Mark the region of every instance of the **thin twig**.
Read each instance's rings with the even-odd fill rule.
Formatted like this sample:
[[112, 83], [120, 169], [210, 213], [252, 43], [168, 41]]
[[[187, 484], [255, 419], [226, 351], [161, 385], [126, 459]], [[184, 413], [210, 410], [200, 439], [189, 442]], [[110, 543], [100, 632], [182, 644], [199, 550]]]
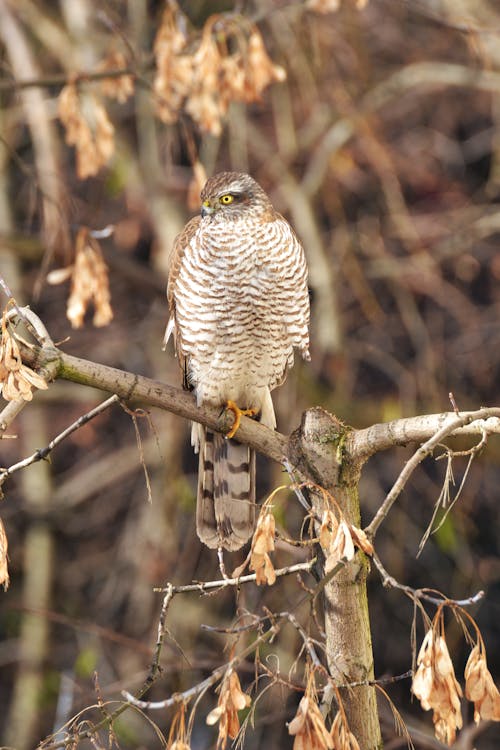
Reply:
[[[27, 306], [19, 307], [12, 296], [10, 298], [11, 309], [6, 312], [6, 317], [11, 320], [17, 316], [26, 326], [37, 342], [43, 347], [54, 347], [54, 343], [44, 324], [36, 313]], [[10, 291], [3, 278], [0, 275], [0, 285], [6, 293], [10, 294]]]
[[328, 674], [324, 666], [318, 656], [313, 644], [313, 640], [307, 633], [297, 619], [294, 614], [289, 612], [281, 613], [281, 615], [289, 621], [298, 632], [303, 640], [304, 646], [309, 656], [314, 667]]
[[460, 600], [451, 599], [443, 595], [439, 598], [429, 594], [427, 589], [415, 589], [409, 586], [400, 583], [388, 573], [377, 554], [375, 552], [372, 557], [374, 563], [382, 577], [383, 586], [389, 588], [395, 588], [404, 592], [414, 600], [425, 600], [437, 606], [448, 604], [463, 607], [472, 605], [478, 602], [485, 596], [485, 592], [481, 590], [470, 597]]
[[282, 460], [282, 464], [286, 471], [292, 481], [292, 484], [290, 488], [295, 494], [303, 508], [309, 513], [311, 510], [311, 506], [304, 495], [300, 481], [297, 477], [297, 473], [295, 468], [285, 455]]
[[[256, 573], [233, 578], [225, 578], [218, 580], [188, 584], [179, 586], [173, 586], [172, 589], [173, 594], [196, 592], [202, 593], [209, 590], [231, 586], [236, 586], [256, 580]], [[316, 557], [306, 562], [299, 563], [276, 570], [275, 571], [276, 577], [278, 577], [301, 571], [309, 571], [316, 562]], [[156, 592], [164, 593], [169, 590], [170, 583], [166, 588], [158, 588], [152, 589]]]
[[4, 469], [0, 469], [0, 487], [5, 480], [15, 472], [41, 460], [46, 459], [53, 449], [71, 434], [80, 428], [92, 419], [120, 400], [118, 396], [113, 395], [96, 407], [80, 417], [73, 423], [60, 433], [44, 448], [38, 450], [30, 456], [9, 467]]
[[19, 414], [28, 402], [23, 399], [8, 402], [4, 409], [0, 413], [0, 437], [3, 439], [18, 437], [15, 435], [10, 435], [4, 434], [6, 430], [11, 423]]
[[161, 710], [180, 703], [184, 703], [203, 692], [216, 683], [223, 677], [227, 670], [232, 669], [240, 663], [262, 643], [271, 640], [279, 632], [280, 626], [278, 623], [274, 623], [268, 630], [262, 634], [246, 648], [235, 657], [225, 664], [215, 669], [207, 678], [196, 685], [181, 693], [177, 693], [162, 701], [142, 701], [127, 691], [122, 691], [123, 697], [131, 704], [142, 709]]
[[268, 613], [260, 617], [249, 613], [245, 613], [241, 616], [251, 616], [252, 621], [245, 625], [235, 626], [228, 628], [219, 627], [215, 626], [201, 625], [202, 629], [212, 632], [231, 634], [238, 634], [252, 629], [256, 629], [260, 626], [269, 621], [274, 622], [285, 619], [298, 631], [314, 666], [323, 670], [324, 666], [318, 656], [314, 647], [315, 640], [309, 636], [294, 614], [288, 611], [273, 613], [268, 611]]
[[[58, 86], [63, 87], [71, 83], [78, 85], [84, 83], [89, 83], [118, 78], [125, 76], [130, 76], [137, 80], [140, 77], [141, 73], [129, 67], [125, 67], [112, 70], [89, 72], [82, 72], [75, 74], [56, 74], [51, 76], [20, 80], [0, 78], [0, 91], [20, 90], [30, 88], [53, 88]], [[146, 66], [144, 69], [145, 73], [152, 66]]]
[[168, 585], [163, 600], [158, 624], [157, 639], [155, 646], [155, 649], [150, 670], [151, 677], [154, 679], [155, 675], [160, 669], [159, 663], [166, 629], [166, 618], [169, 605], [174, 595], [171, 585]]
[[[446, 456], [447, 458], [447, 467], [444, 482], [438, 499], [435, 505], [432, 517], [422, 538], [418, 546], [417, 558], [419, 557], [430, 535], [436, 533], [443, 525], [452, 509], [458, 500], [464, 487], [473, 461], [476, 456], [482, 449], [487, 442], [488, 436], [487, 432], [483, 431], [481, 439], [479, 443], [464, 451], [454, 451], [445, 445], [445, 453], [435, 459], [439, 460]], [[454, 484], [452, 466], [453, 458], [467, 456], [469, 459], [460, 484], [452, 500], [450, 498], [450, 483]], [[435, 528], [434, 523], [440, 508], [444, 509], [444, 514]]]

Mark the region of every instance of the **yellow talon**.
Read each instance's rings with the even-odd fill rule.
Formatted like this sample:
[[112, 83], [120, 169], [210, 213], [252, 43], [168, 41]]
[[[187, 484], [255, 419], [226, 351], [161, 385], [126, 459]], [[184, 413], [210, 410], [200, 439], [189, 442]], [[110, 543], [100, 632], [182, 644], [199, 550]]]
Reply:
[[234, 401], [228, 400], [226, 404], [226, 409], [232, 411], [234, 415], [234, 421], [233, 425], [225, 437], [229, 439], [233, 438], [240, 426], [242, 416], [253, 416], [257, 413], [257, 409], [240, 409]]

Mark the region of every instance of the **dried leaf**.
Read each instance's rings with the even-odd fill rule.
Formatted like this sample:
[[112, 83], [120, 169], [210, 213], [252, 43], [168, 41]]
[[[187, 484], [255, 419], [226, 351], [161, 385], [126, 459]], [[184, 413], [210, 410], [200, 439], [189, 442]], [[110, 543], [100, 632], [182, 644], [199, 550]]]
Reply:
[[[104, 95], [117, 100], [118, 102], [123, 103], [134, 93], [134, 80], [132, 75], [125, 74], [118, 76], [112, 76], [101, 81], [101, 90]], [[128, 66], [124, 55], [118, 51], [113, 51], [98, 65], [98, 70], [102, 72], [112, 72], [124, 69]]]
[[259, 100], [262, 93], [265, 88], [275, 81], [280, 82], [286, 80], [286, 71], [280, 66], [274, 64], [269, 57], [265, 48], [262, 36], [258, 29], [254, 27], [249, 37], [247, 55], [245, 63], [245, 100], [249, 102]]
[[331, 543], [326, 557], [325, 566], [325, 570], [327, 573], [332, 570], [337, 565], [339, 561], [344, 559], [348, 561], [352, 560], [355, 554], [355, 550], [353, 541], [349, 527], [345, 521], [340, 521], [335, 537]]
[[166, 7], [154, 43], [154, 48], [157, 70], [153, 85], [156, 96], [156, 107], [157, 113], [161, 120], [166, 123], [175, 122], [185, 99], [191, 89], [193, 80], [193, 56], [181, 54], [187, 40], [185, 32], [186, 20], [175, 2], [169, 2]]
[[465, 695], [467, 699], [474, 703], [474, 720], [477, 724], [481, 719], [486, 720], [500, 721], [500, 694], [487, 667], [486, 655], [477, 643], [472, 650], [466, 665], [464, 674], [465, 678]]
[[66, 281], [70, 279], [72, 275], [73, 271], [73, 265], [64, 268], [54, 269], [47, 274], [46, 279], [47, 283], [51, 285], [57, 285]]
[[8, 562], [8, 540], [2, 520], [0, 518], [0, 585], [3, 585], [4, 591], [8, 590], [9, 585]]
[[257, 585], [265, 584], [272, 585], [276, 582], [276, 574], [271, 560], [268, 553], [274, 550], [275, 522], [274, 516], [267, 506], [263, 506], [262, 510], [259, 516], [253, 537], [250, 554], [250, 570], [255, 571]]
[[79, 328], [83, 326], [85, 313], [92, 302], [94, 309], [93, 324], [98, 328], [106, 325], [113, 319], [113, 313], [110, 302], [108, 270], [98, 242], [91, 237], [88, 229], [82, 226], [77, 235], [71, 289], [67, 304], [67, 316], [73, 328]]
[[373, 555], [374, 551], [373, 545], [363, 530], [352, 524], [350, 524], [349, 527], [350, 531], [354, 544], [360, 548], [364, 552], [368, 555]]
[[333, 750], [334, 746], [333, 740], [325, 726], [323, 717], [318, 707], [315, 695], [311, 688], [311, 680], [306, 689], [306, 693], [302, 698], [297, 709], [296, 715], [288, 724], [288, 731], [290, 735], [295, 736], [293, 750], [307, 749], [318, 750]]
[[59, 117], [66, 130], [66, 143], [75, 147], [77, 162], [77, 175], [81, 180], [94, 175], [109, 161], [114, 152], [114, 128], [102, 103], [92, 94], [79, 92], [74, 84], [68, 84], [61, 91], [58, 102], [58, 111]]
[[435, 734], [436, 738], [450, 745], [454, 742], [456, 735], [456, 729], [462, 728], [462, 719], [460, 703], [462, 692], [459, 684], [456, 679], [453, 666], [444, 636], [436, 635], [435, 627], [431, 627], [427, 633], [418, 654], [417, 660], [418, 668], [415, 674], [412, 685], [412, 691], [420, 701], [424, 710], [432, 709]]
[[217, 743], [217, 749], [224, 747], [228, 737], [234, 739], [238, 734], [240, 727], [238, 715], [238, 711], [250, 706], [251, 702], [251, 697], [241, 690], [240, 682], [237, 674], [233, 669], [229, 668], [225, 674], [221, 684], [219, 695], [218, 704], [207, 716], [206, 721], [207, 725], [213, 725], [219, 722], [219, 731]]
[[10, 331], [7, 322], [6, 312], [3, 313], [1, 325], [0, 354], [0, 392], [4, 399], [8, 401], [22, 400], [31, 401], [33, 397], [32, 388], [47, 390], [48, 385], [44, 378], [22, 362], [20, 351], [17, 343]]
[[340, 0], [307, 0], [306, 4], [306, 8], [311, 11], [322, 14], [326, 14], [336, 12], [340, 7]]

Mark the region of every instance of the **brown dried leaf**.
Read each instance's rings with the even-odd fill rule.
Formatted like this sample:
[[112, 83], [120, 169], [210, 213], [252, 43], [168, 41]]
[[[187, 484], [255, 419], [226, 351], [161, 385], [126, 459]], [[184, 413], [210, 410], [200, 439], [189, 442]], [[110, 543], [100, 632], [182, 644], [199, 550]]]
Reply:
[[59, 96], [58, 107], [58, 114], [66, 130], [66, 143], [75, 147], [77, 162], [77, 175], [81, 180], [94, 175], [109, 161], [114, 152], [114, 127], [110, 121], [103, 105], [96, 97], [88, 93], [82, 95], [77, 89], [75, 84], [69, 84], [62, 89]]
[[0, 585], [3, 585], [4, 591], [8, 590], [9, 585], [8, 562], [8, 540], [2, 520], [0, 518]]
[[288, 731], [290, 735], [295, 736], [293, 750], [307, 749], [318, 750], [333, 750], [334, 746], [333, 740], [330, 734], [326, 729], [323, 717], [318, 707], [315, 696], [307, 687], [306, 693], [302, 698], [297, 709], [296, 716], [288, 723]]
[[327, 509], [323, 513], [319, 537], [320, 544], [324, 551], [327, 553], [337, 533], [339, 523], [336, 516], [332, 510]]
[[108, 270], [98, 242], [90, 236], [89, 230], [84, 227], [79, 230], [76, 240], [75, 259], [73, 270], [71, 290], [67, 305], [67, 316], [74, 328], [80, 328], [83, 324], [85, 314], [91, 302], [94, 306], [93, 324], [97, 327], [105, 326], [114, 318], [110, 302]]
[[436, 634], [434, 628], [430, 628], [424, 639], [417, 658], [418, 667], [412, 683], [412, 691], [420, 701], [424, 710], [432, 709], [435, 734], [436, 738], [450, 745], [454, 742], [456, 735], [456, 729], [462, 728], [462, 719], [460, 701], [462, 691], [455, 677], [454, 669], [444, 637]]
[[349, 527], [350, 531], [354, 544], [360, 548], [366, 554], [370, 556], [374, 554], [374, 548], [371, 542], [366, 534], [363, 530], [352, 524], [350, 524]]
[[188, 742], [185, 719], [186, 707], [186, 703], [181, 703], [173, 718], [170, 728], [167, 744], [167, 750], [190, 750], [190, 746]]
[[225, 710], [225, 706], [219, 705], [210, 711], [206, 718], [206, 723], [211, 726], [217, 723]]
[[[101, 90], [102, 94], [123, 103], [134, 93], [134, 79], [132, 75], [125, 74], [120, 76], [113, 76], [102, 80], [101, 85]], [[118, 51], [113, 51], [98, 65], [98, 70], [102, 72], [112, 72], [124, 69], [128, 66], [124, 54]]]
[[337, 532], [333, 540], [330, 545], [329, 551], [325, 563], [325, 570], [328, 574], [336, 566], [339, 561], [344, 559], [348, 561], [353, 560], [355, 553], [354, 544], [349, 527], [345, 521], [341, 521], [338, 526]]
[[465, 672], [465, 695], [467, 699], [474, 703], [474, 720], [477, 724], [481, 719], [486, 720], [500, 721], [500, 694], [487, 667], [486, 655], [479, 645], [477, 644], [472, 650], [466, 665]]
[[156, 60], [157, 71], [153, 85], [157, 97], [156, 104], [157, 114], [163, 122], [169, 123], [175, 122], [185, 99], [191, 88], [193, 77], [193, 60], [191, 56], [181, 54], [187, 42], [185, 31], [186, 20], [175, 2], [169, 2], [166, 7], [154, 43], [154, 52]]
[[253, 536], [250, 554], [250, 570], [255, 571], [257, 585], [265, 584], [272, 585], [276, 582], [276, 576], [274, 568], [268, 553], [274, 550], [275, 520], [273, 515], [267, 506], [264, 505], [258, 519], [256, 529]]
[[62, 268], [54, 269], [47, 274], [46, 279], [47, 283], [51, 285], [57, 285], [63, 283], [71, 278], [73, 271], [73, 265]]
[[207, 716], [206, 721], [207, 725], [213, 725], [219, 722], [219, 731], [217, 743], [217, 749], [224, 747], [228, 737], [234, 739], [238, 734], [240, 727], [238, 715], [238, 711], [250, 706], [251, 702], [251, 698], [241, 690], [240, 682], [237, 674], [230, 667], [224, 677], [220, 688], [218, 704]]
[[259, 100], [262, 93], [265, 88], [275, 81], [280, 82], [286, 80], [286, 71], [281, 66], [275, 65], [269, 57], [265, 48], [263, 40], [259, 30], [255, 26], [249, 36], [245, 68], [246, 73], [245, 78], [245, 100], [249, 102]]
[[307, 0], [306, 4], [306, 8], [311, 11], [322, 14], [326, 14], [330, 13], [335, 12], [340, 8], [341, 0]]
[[240, 681], [236, 672], [231, 672], [229, 679], [229, 690], [232, 703], [236, 710], [242, 710], [251, 705], [251, 700], [250, 696], [243, 692], [241, 689]]
[[0, 356], [0, 392], [5, 400], [20, 400], [31, 401], [33, 397], [32, 388], [47, 390], [48, 385], [44, 378], [23, 363], [17, 342], [8, 329], [6, 313], [3, 314], [1, 325]]
[[335, 717], [330, 731], [334, 744], [334, 750], [360, 750], [359, 744], [350, 730], [342, 713], [338, 711]]
[[193, 84], [185, 106], [186, 110], [202, 129], [217, 137], [222, 131], [221, 119], [226, 114], [227, 104], [220, 95], [219, 86], [219, 75], [222, 59], [217, 45], [211, 34], [213, 21], [209, 18], [205, 25], [200, 45], [193, 56], [193, 67], [194, 71]]

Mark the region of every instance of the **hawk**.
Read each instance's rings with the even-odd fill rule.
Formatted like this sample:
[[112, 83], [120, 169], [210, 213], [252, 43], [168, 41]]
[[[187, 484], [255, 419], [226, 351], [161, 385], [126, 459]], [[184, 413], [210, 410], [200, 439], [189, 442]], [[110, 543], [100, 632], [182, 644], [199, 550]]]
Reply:
[[201, 192], [201, 214], [190, 220], [174, 242], [167, 292], [170, 315], [164, 342], [173, 334], [176, 352], [184, 373], [184, 385], [194, 391], [198, 404], [231, 408], [235, 414], [235, 425], [226, 437], [193, 422], [191, 442], [199, 457], [197, 504], [197, 533], [202, 542], [212, 548], [239, 549], [253, 533], [255, 521], [255, 451], [233, 439], [241, 413], [253, 414], [271, 430], [277, 426], [270, 392], [284, 381], [287, 370], [293, 363], [295, 347], [309, 360], [309, 303], [306, 260], [303, 249], [290, 225], [273, 207], [267, 194], [253, 178], [244, 173], [224, 172], [209, 178]]

